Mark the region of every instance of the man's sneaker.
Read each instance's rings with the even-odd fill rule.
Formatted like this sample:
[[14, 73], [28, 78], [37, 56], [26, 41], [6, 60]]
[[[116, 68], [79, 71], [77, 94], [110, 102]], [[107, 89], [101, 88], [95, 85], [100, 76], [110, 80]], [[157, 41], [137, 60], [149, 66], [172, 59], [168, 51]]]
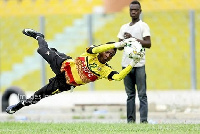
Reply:
[[37, 36], [44, 38], [44, 35], [43, 34], [36, 31], [32, 29], [25, 29], [21, 32], [24, 34], [28, 36], [32, 37], [36, 39]]
[[140, 122], [143, 124], [148, 124], [148, 121], [146, 120]]
[[12, 114], [19, 110], [20, 109], [24, 106], [20, 101], [18, 104], [12, 105], [7, 107], [6, 111], [8, 114]]

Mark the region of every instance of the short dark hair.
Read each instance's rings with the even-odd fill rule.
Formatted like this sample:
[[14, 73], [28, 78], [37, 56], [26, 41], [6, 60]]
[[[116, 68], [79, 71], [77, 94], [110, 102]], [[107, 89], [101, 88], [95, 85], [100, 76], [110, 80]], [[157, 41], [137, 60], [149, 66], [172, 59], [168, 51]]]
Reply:
[[130, 3], [131, 4], [138, 4], [140, 7], [141, 9], [141, 5], [139, 1], [135, 0]]

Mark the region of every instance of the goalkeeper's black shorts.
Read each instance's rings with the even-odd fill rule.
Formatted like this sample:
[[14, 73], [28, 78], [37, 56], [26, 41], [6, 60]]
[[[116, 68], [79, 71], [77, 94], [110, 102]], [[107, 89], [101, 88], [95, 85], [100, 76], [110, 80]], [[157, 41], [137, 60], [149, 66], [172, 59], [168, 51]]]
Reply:
[[44, 90], [45, 94], [49, 95], [53, 94], [57, 92], [67, 91], [67, 90], [71, 89], [71, 85], [66, 84], [66, 80], [65, 77], [64, 72], [62, 73], [61, 74], [60, 69], [62, 65], [63, 61], [67, 60], [68, 59], [72, 59], [72, 57], [68, 56], [63, 53], [58, 52], [55, 48], [48, 48], [48, 44], [47, 43], [43, 38], [39, 38], [38, 41], [39, 46], [38, 50], [37, 50], [40, 55], [49, 63], [52, 70], [56, 75], [56, 76], [50, 79], [48, 84], [40, 90]]

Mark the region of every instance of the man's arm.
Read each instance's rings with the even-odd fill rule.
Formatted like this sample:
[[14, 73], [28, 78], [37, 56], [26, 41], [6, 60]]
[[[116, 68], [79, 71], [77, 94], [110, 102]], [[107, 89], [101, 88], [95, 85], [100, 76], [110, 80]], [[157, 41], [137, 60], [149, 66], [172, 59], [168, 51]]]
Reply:
[[[150, 48], [151, 46], [151, 37], [149, 36], [147, 36], [143, 38], [143, 40], [138, 39], [134, 37], [138, 42], [140, 42], [143, 48]], [[124, 34], [124, 38], [127, 39], [132, 37], [133, 36], [129, 33], [125, 32]], [[120, 48], [118, 48], [118, 50], [122, 50], [125, 48], [122, 47]], [[119, 37], [119, 42], [123, 40], [124, 39], [120, 39]]]
[[147, 36], [143, 38], [145, 40], [135, 39], [139, 42], [140, 42], [143, 48], [150, 48], [151, 46], [151, 40], [150, 36]]

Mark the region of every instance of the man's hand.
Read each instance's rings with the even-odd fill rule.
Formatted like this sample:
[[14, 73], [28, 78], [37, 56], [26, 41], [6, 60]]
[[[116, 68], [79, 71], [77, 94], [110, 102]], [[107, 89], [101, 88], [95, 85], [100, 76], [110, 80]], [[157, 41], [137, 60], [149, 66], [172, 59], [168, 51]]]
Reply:
[[124, 41], [124, 42], [129, 44], [131, 42], [136, 42], [138, 40], [136, 38], [132, 37], [130, 38], [122, 40]]
[[132, 37], [133, 36], [129, 33], [125, 32], [124, 35], [124, 39], [127, 39]]

